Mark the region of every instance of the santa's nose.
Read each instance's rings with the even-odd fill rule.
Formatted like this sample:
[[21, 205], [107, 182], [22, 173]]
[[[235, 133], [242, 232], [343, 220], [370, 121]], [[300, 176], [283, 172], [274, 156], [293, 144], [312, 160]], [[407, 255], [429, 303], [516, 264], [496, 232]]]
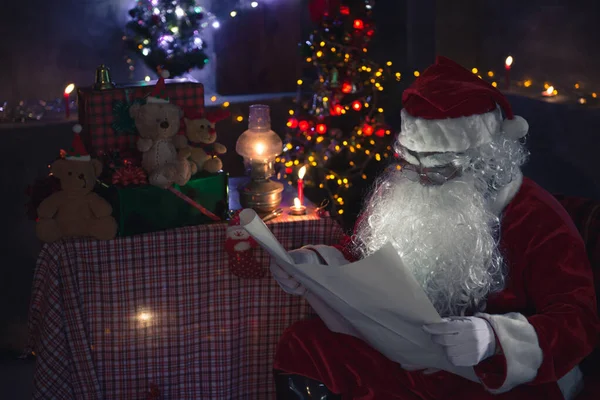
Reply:
[[209, 128], [209, 131], [208, 131], [210, 135], [212, 135], [216, 134], [216, 129], [214, 128]]
[[160, 123], [160, 127], [163, 129], [165, 129], [169, 128], [169, 123], [166, 121], [164, 121]]

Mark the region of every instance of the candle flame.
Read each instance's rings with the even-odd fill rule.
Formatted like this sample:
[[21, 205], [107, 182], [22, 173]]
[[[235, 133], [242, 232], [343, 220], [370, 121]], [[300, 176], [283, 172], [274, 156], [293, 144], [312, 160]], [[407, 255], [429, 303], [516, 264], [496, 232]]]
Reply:
[[508, 67], [510, 67], [512, 64], [514, 60], [512, 56], [508, 56], [506, 59], [505, 64]]
[[301, 208], [301, 203], [299, 199], [299, 198], [295, 197], [297, 198], [294, 198], [294, 207], [297, 208]]
[[306, 171], [306, 166], [303, 166], [299, 169], [298, 173], [298, 177], [299, 179], [303, 179], [305, 175]]
[[67, 85], [64, 91], [65, 94], [69, 94], [74, 90], [75, 86], [73, 83], [69, 83], [71, 84]]
[[552, 95], [553, 94], [555, 89], [554, 88], [553, 86], [549, 86], [546, 90], [546, 94], [548, 95]]

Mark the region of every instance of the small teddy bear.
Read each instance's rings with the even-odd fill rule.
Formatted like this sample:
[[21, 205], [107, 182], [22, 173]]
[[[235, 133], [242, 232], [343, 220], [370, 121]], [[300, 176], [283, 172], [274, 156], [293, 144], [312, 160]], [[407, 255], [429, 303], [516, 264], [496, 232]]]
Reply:
[[146, 100], [146, 104], [133, 104], [130, 108], [130, 114], [134, 121], [140, 136], [137, 143], [137, 148], [142, 154], [142, 166], [148, 174], [149, 184], [166, 189], [174, 183], [183, 186], [188, 182], [192, 174], [192, 165], [187, 159], [190, 155], [190, 149], [182, 149], [178, 151], [177, 147], [183, 147], [175, 139], [180, 127], [180, 123], [182, 116], [182, 109], [168, 100], [165, 96], [166, 87], [164, 78], [169, 76], [164, 70], [154, 89]]
[[226, 153], [227, 150], [225, 146], [216, 142], [217, 136], [215, 126], [216, 123], [228, 117], [229, 113], [225, 111], [217, 111], [213, 113], [206, 113], [192, 109], [185, 109], [185, 120], [186, 134], [191, 150], [191, 160], [196, 166], [198, 171], [206, 171], [210, 173], [215, 173], [220, 171], [223, 167], [222, 161], [218, 156]]
[[102, 170], [102, 164], [87, 153], [79, 134], [81, 126], [75, 125], [74, 129], [75, 135], [71, 149], [66, 153], [66, 157], [56, 160], [51, 166], [51, 174], [60, 180], [61, 190], [52, 194], [41, 203], [37, 210], [38, 220], [36, 227], [36, 232], [39, 239], [48, 243], [54, 242], [64, 237], [93, 237], [100, 240], [109, 240], [115, 238], [117, 231], [117, 224], [112, 215], [112, 207], [107, 201], [92, 191]]

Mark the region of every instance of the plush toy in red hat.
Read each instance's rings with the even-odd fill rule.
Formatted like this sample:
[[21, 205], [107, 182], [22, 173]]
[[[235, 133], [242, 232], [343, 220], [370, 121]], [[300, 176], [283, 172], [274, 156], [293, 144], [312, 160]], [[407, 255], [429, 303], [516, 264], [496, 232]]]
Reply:
[[184, 110], [184, 116], [186, 134], [191, 150], [191, 160], [195, 165], [198, 171], [206, 171], [210, 173], [215, 173], [223, 169], [223, 165], [222, 160], [218, 157], [226, 153], [227, 149], [223, 144], [217, 142], [217, 134], [215, 126], [217, 122], [229, 117], [230, 113], [224, 110], [219, 110], [207, 113], [203, 110], [199, 110], [195, 108], [189, 108]]
[[44, 242], [53, 242], [62, 238], [75, 237], [92, 237], [102, 240], [109, 240], [115, 237], [117, 230], [117, 225], [112, 215], [112, 207], [108, 202], [93, 191], [98, 177], [102, 170], [102, 164], [97, 159], [92, 159], [86, 150], [80, 135], [82, 128], [80, 124], [73, 127], [74, 136], [71, 147], [65, 153], [65, 157], [54, 161], [51, 167], [51, 174], [60, 181], [61, 190], [52, 194], [41, 203], [37, 211], [39, 219], [36, 228], [37, 237]]
[[528, 126], [526, 120], [519, 116], [515, 116], [509, 103], [500, 91], [474, 74], [448, 58], [438, 57], [435, 64], [425, 70], [403, 94], [402, 127], [398, 143], [409, 150], [422, 153], [433, 152], [462, 152], [489, 142], [497, 135], [505, 135], [511, 138], [521, 138], [527, 134]]
[[231, 273], [241, 278], [248, 279], [257, 279], [264, 277], [265, 271], [260, 264], [254, 257], [253, 251], [258, 245], [257, 243], [240, 224], [239, 211], [232, 218], [227, 228], [226, 235], [225, 248], [228, 253]]

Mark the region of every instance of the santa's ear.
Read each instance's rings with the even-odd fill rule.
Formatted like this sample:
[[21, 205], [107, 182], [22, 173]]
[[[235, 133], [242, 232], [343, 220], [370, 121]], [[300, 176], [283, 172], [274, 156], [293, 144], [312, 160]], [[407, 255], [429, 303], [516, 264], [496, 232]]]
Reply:
[[129, 111], [130, 116], [134, 119], [135, 119], [138, 117], [141, 106], [139, 103], [134, 103], [136, 104], [131, 105]]
[[95, 176], [98, 177], [99, 177], [101, 173], [102, 173], [103, 167], [102, 163], [98, 160], [96, 159], [92, 159], [91, 162], [94, 172]]
[[56, 178], [61, 179], [63, 178], [68, 168], [68, 161], [64, 159], [59, 159], [55, 161], [54, 161], [51, 166], [51, 174], [56, 177]]

